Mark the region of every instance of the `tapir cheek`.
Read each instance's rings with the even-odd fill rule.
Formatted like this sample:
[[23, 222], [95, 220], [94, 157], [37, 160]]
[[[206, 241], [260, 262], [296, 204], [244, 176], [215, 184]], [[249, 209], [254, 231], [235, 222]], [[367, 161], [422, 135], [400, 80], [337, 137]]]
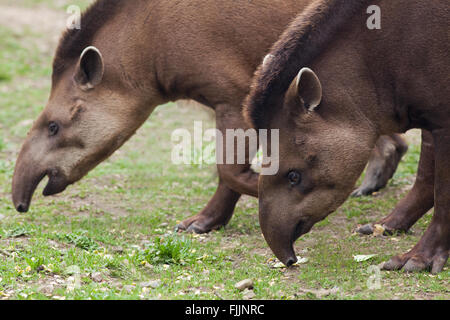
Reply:
[[346, 199], [344, 195], [335, 188], [321, 188], [317, 187], [311, 192], [296, 203], [295, 210], [299, 218], [301, 218], [313, 224], [323, 219], [332, 212], [343, 202], [342, 199]]
[[[70, 128], [65, 128], [60, 130], [62, 131], [56, 136], [49, 138], [48, 144], [49, 148], [57, 151], [65, 149], [81, 149], [85, 148], [85, 139], [78, 134], [75, 129], [68, 127]], [[72, 152], [74, 151], [69, 151]]]

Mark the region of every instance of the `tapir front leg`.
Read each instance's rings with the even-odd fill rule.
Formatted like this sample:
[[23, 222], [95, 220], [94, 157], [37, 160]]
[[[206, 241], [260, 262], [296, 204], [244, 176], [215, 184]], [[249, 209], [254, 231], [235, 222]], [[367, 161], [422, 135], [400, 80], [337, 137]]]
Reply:
[[429, 131], [422, 130], [421, 154], [415, 183], [413, 187], [404, 199], [401, 200], [391, 214], [377, 222], [365, 225], [357, 229], [357, 232], [369, 235], [374, 233], [374, 225], [378, 224], [383, 226], [385, 230], [385, 235], [390, 235], [396, 232], [406, 232], [425, 214], [434, 206], [434, 178], [435, 162], [433, 136]]
[[397, 270], [403, 268], [405, 271], [410, 272], [431, 269], [432, 273], [438, 273], [442, 271], [449, 257], [450, 245], [450, 146], [450, 129], [440, 129], [432, 132], [435, 150], [435, 186], [434, 190], [435, 196], [435, 211], [431, 223], [423, 236], [415, 247], [409, 252], [403, 255], [395, 257], [385, 263], [383, 268], [386, 270]]
[[[246, 149], [245, 164], [218, 164], [219, 181], [219, 185], [217, 190], [213, 197], [204, 209], [198, 214], [180, 223], [176, 228], [180, 231], [185, 231], [199, 233], [206, 233], [220, 228], [226, 225], [230, 220], [233, 214], [235, 206], [241, 195], [245, 194], [256, 197], [258, 196], [258, 174], [251, 169], [251, 161], [255, 155], [257, 148], [251, 152], [248, 152], [250, 146], [246, 145]], [[230, 108], [225, 106], [216, 108], [216, 127], [223, 135], [225, 147], [226, 133], [226, 129], [241, 129], [246, 130], [247, 127], [240, 113], [230, 112]], [[225, 159], [226, 153], [230, 151], [225, 149], [223, 153]]]
[[177, 227], [177, 231], [182, 231], [193, 232], [199, 234], [205, 233], [219, 229], [227, 224], [232, 217], [236, 204], [240, 198], [241, 194], [234, 191], [227, 187], [225, 183], [220, 179], [218, 187], [214, 195], [205, 208], [198, 214], [189, 218], [182, 222]]
[[401, 135], [394, 134], [390, 136], [381, 136], [378, 140], [370, 158], [367, 168], [365, 177], [360, 187], [355, 190], [352, 194], [352, 196], [357, 197], [369, 195], [385, 187], [396, 171], [401, 159], [408, 149], [408, 145], [404, 140]]

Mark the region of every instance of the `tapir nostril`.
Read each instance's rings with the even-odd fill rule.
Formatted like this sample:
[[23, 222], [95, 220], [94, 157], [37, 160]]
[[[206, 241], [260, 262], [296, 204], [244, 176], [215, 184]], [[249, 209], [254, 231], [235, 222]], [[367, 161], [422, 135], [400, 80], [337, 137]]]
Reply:
[[22, 204], [19, 204], [16, 209], [18, 210], [16, 211], [23, 213], [27, 211], [27, 209], [26, 205]]
[[297, 262], [298, 261], [294, 258], [289, 258], [286, 263], [285, 263], [287, 267], [289, 267], [293, 265], [293, 264]]

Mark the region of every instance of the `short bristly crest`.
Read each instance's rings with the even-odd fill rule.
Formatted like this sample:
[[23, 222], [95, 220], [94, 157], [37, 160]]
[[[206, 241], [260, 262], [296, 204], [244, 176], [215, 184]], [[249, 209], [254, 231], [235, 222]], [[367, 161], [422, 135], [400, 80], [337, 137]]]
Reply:
[[293, 21], [273, 47], [270, 53], [272, 58], [266, 60], [264, 66], [260, 66], [255, 74], [250, 93], [246, 100], [244, 113], [247, 121], [255, 128], [264, 128], [267, 124], [267, 120], [270, 116], [272, 107], [284, 94], [302, 67], [306, 67], [312, 60], [316, 56], [322, 52], [333, 38], [352, 16], [358, 12], [369, 0], [316, 0], [299, 15]]
[[81, 21], [81, 29], [69, 29], [65, 31], [60, 40], [56, 52], [53, 63], [53, 75], [54, 79], [65, 70], [69, 63], [77, 61], [84, 49], [92, 44], [92, 41], [96, 33], [104, 24], [115, 16], [120, 10], [123, 4], [125, 4], [126, 0], [97, 0], [82, 14]]

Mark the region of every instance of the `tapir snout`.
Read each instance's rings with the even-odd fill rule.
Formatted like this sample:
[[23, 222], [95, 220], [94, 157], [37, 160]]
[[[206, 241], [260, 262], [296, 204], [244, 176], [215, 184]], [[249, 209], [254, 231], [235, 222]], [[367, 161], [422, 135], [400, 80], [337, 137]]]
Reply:
[[295, 241], [303, 235], [310, 231], [314, 223], [305, 219], [298, 220], [297, 217], [302, 215], [296, 214], [289, 214], [285, 215], [277, 210], [265, 201], [260, 201], [259, 218], [262, 231], [265, 239], [271, 249], [279, 260], [288, 267], [297, 262], [297, 258], [294, 248]]
[[37, 145], [33, 147], [25, 144], [20, 153], [17, 161], [12, 184], [12, 197], [14, 205], [17, 211], [22, 212], [28, 212], [33, 194], [40, 182], [48, 175], [48, 182], [43, 191], [43, 196], [50, 196], [64, 191], [69, 184], [69, 182], [64, 173], [58, 168], [49, 166], [43, 158], [40, 162], [35, 160], [35, 154], [40, 152], [33, 150], [40, 147]]

